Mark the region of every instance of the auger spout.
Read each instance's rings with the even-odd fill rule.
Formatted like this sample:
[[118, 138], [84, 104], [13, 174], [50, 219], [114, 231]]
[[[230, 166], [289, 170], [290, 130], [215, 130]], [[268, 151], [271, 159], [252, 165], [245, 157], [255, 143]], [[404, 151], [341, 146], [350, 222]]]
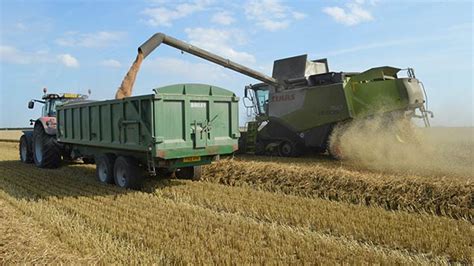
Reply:
[[222, 66], [233, 70], [240, 73], [256, 79], [273, 86], [277, 88], [285, 86], [276, 79], [271, 77], [252, 69], [215, 54], [182, 41], [166, 35], [162, 33], [156, 33], [138, 48], [138, 52], [142, 54], [144, 58], [145, 58], [156, 48], [163, 43], [180, 50], [194, 55]]

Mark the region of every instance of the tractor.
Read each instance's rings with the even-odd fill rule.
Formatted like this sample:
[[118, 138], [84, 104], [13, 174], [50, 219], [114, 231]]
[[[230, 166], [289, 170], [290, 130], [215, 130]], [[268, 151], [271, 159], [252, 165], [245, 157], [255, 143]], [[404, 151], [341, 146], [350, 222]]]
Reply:
[[[34, 126], [32, 130], [23, 131], [23, 134], [20, 138], [20, 144], [19, 148], [20, 160], [25, 163], [35, 163], [36, 166], [42, 168], [54, 168], [58, 167], [61, 161], [61, 156], [67, 158], [71, 155], [63, 146], [56, 141], [57, 126], [56, 119], [56, 106], [68, 102], [73, 102], [84, 101], [88, 99], [88, 95], [67, 93], [57, 94], [51, 93], [47, 93], [47, 88], [43, 89], [44, 94], [41, 100], [34, 99], [28, 102], [28, 109], [33, 109], [36, 102], [37, 103], [43, 104], [41, 117], [35, 120], [31, 119], [29, 124]], [[92, 163], [91, 159], [87, 158], [83, 158], [85, 163]]]

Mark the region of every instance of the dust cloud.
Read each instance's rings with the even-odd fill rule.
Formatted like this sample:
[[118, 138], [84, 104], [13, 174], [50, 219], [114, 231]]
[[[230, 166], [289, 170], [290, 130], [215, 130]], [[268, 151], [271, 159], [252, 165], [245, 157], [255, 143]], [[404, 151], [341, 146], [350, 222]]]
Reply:
[[135, 60], [124, 78], [122, 82], [120, 87], [117, 90], [115, 97], [115, 99], [123, 99], [124, 97], [128, 97], [132, 95], [133, 87], [137, 74], [139, 70], [144, 57], [142, 53], [140, 52], [139, 51]]
[[387, 120], [380, 118], [375, 118], [350, 122], [335, 128], [330, 140], [330, 149], [338, 148], [341, 158], [372, 169], [426, 175], [458, 176], [474, 181], [474, 162], [473, 158], [474, 146], [474, 128], [419, 128], [407, 119]]

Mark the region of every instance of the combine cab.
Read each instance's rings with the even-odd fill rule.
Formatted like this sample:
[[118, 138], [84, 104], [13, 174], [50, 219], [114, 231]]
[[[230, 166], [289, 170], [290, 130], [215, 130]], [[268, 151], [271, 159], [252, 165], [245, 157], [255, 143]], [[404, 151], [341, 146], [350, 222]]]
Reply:
[[24, 131], [20, 139], [20, 158], [23, 163], [35, 163], [37, 167], [46, 168], [54, 168], [58, 166], [61, 161], [61, 155], [65, 153], [60, 144], [57, 143], [56, 138], [57, 131], [56, 114], [56, 106], [68, 102], [86, 101], [88, 97], [87, 95], [67, 93], [59, 94], [48, 94], [45, 88], [42, 100], [31, 100], [28, 104], [28, 109], [34, 109], [35, 102], [43, 104], [41, 117], [35, 120], [31, 119], [29, 124], [34, 125], [33, 131]]

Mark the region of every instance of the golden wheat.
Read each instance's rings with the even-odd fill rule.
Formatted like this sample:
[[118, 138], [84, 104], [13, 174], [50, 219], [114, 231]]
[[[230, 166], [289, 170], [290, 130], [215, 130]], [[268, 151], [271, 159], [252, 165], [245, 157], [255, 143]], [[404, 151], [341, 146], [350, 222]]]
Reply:
[[265, 158], [263, 163], [256, 160], [227, 159], [205, 167], [205, 180], [218, 183], [235, 186], [248, 186], [273, 192], [277, 191], [289, 194], [312, 197], [318, 197], [331, 200], [341, 201], [372, 206], [379, 206], [389, 210], [404, 210], [423, 213], [428, 213], [473, 221], [474, 215], [474, 184], [471, 179], [427, 178], [422, 176], [389, 174], [372, 171], [356, 171], [342, 167], [327, 167], [323, 165], [314, 165], [310, 167], [303, 167], [289, 163], [285, 163], [284, 159], [275, 159], [276, 161], [270, 162]]
[[[166, 181], [148, 180], [142, 191], [124, 190], [112, 185], [102, 185], [95, 180], [93, 165], [72, 164], [51, 170], [40, 169], [20, 163], [17, 159], [17, 144], [0, 143], [0, 189], [1, 227], [0, 263], [80, 263], [163, 264], [167, 263], [228, 264], [232, 263], [253, 264], [257, 263], [284, 264], [320, 263], [395, 264], [405, 263], [415, 264], [459, 262], [472, 263], [474, 232], [470, 222], [423, 214], [403, 212], [388, 212], [382, 208], [361, 206], [347, 203], [261, 191], [248, 187], [239, 188], [204, 182]], [[23, 249], [20, 243], [29, 243]]]

